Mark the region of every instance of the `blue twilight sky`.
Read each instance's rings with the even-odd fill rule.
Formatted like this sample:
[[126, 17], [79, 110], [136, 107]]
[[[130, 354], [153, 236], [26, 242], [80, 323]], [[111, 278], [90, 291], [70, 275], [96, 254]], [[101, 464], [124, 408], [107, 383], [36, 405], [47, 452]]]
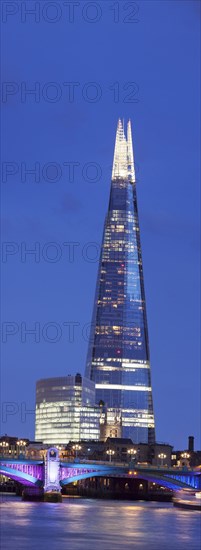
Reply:
[[[4, 138], [2, 146], [3, 175], [2, 190], [2, 239], [4, 243], [2, 269], [2, 388], [3, 392], [2, 433], [34, 438], [34, 419], [35, 383], [38, 378], [84, 372], [87, 347], [87, 326], [91, 319], [98, 263], [97, 259], [109, 197], [112, 161], [117, 118], [132, 119], [134, 147], [138, 182], [137, 186], [149, 330], [157, 440], [172, 443], [177, 448], [186, 448], [188, 435], [195, 435], [197, 449], [199, 445], [200, 388], [199, 381], [199, 80], [199, 2], [194, 0], [119, 2], [106, 1], [92, 2], [80, 1], [73, 7], [64, 2], [33, 2], [29, 0], [24, 6], [40, 10], [36, 15], [24, 14], [21, 2], [2, 2], [2, 76], [3, 84], [2, 107], [2, 127]], [[37, 322], [38, 342], [33, 334], [24, 338], [24, 324], [32, 330]], [[24, 166], [32, 170], [36, 162], [39, 173], [37, 183], [33, 174], [24, 176]], [[24, 247], [31, 249], [37, 246], [37, 258], [31, 254], [24, 258]], [[25, 87], [37, 90], [37, 95], [25, 95]], [[63, 163], [72, 163], [69, 178], [69, 167]], [[70, 342], [74, 323], [74, 339]]]

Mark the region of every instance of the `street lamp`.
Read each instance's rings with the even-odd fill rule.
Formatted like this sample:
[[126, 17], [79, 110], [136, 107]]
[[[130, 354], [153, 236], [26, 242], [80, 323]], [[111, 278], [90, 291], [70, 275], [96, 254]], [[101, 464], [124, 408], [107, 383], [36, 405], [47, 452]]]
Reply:
[[163, 453], [162, 453], [158, 455], [158, 459], [159, 457], [161, 461], [161, 466], [163, 466], [163, 461], [166, 457], [167, 455]]
[[127, 452], [130, 456], [130, 458], [131, 460], [134, 456], [136, 459], [137, 451], [137, 450], [133, 448], [131, 448], [127, 450]]
[[74, 444], [72, 448], [75, 452], [75, 457], [77, 460], [78, 451], [81, 450], [81, 446], [79, 444], [75, 444], [75, 446]]
[[22, 450], [23, 452], [23, 446], [25, 449], [26, 445], [26, 441], [22, 440], [18, 440], [16, 443], [18, 447], [19, 451], [19, 454]]
[[115, 453], [115, 451], [111, 449], [107, 449], [109, 450], [106, 450], [106, 454], [109, 455], [109, 462], [111, 462], [111, 459], [112, 457]]
[[186, 452], [184, 452], [181, 454], [181, 458], [188, 459], [190, 458], [190, 454]]

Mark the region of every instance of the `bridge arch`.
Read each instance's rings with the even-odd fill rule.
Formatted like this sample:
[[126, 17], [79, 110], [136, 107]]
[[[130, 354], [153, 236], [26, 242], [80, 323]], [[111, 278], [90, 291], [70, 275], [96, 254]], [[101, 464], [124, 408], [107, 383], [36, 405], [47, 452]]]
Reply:
[[99, 470], [95, 471], [81, 472], [75, 475], [71, 476], [61, 479], [60, 484], [62, 485], [66, 485], [79, 480], [88, 479], [94, 477], [112, 477], [116, 475], [120, 475], [118, 471], [111, 471], [111, 467], [110, 469]]
[[118, 477], [126, 479], [139, 479], [147, 481], [158, 484], [162, 486], [170, 489], [176, 491], [180, 490], [184, 488], [198, 488], [198, 482], [192, 477], [187, 482], [184, 476], [171, 476], [165, 475], [161, 473], [161, 475], [157, 475], [154, 473], [148, 473], [140, 471], [130, 474], [127, 472], [121, 473], [117, 467], [117, 469], [107, 468], [109, 469], [104, 468], [104, 469], [85, 471], [80, 470], [80, 473], [78, 470], [74, 475], [70, 475], [62, 478], [60, 482], [61, 486], [69, 484], [74, 482], [95, 477]]
[[23, 471], [6, 466], [2, 465], [0, 467], [0, 474], [5, 476], [15, 481], [17, 481], [24, 485], [34, 485], [39, 486], [43, 485], [43, 484], [42, 480], [38, 479], [38, 478]]

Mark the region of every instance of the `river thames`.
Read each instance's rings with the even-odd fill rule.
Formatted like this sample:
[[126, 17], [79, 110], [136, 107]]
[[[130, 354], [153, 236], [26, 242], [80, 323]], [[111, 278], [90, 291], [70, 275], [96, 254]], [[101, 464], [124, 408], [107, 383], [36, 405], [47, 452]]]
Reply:
[[55, 504], [51, 503], [22, 502], [20, 497], [1, 495], [1, 546], [2, 550], [13, 548], [17, 550], [35, 550], [41, 548], [52, 550], [120, 550], [124, 549], [149, 550], [200, 550], [200, 512], [175, 509], [171, 503], [146, 502], [142, 501], [113, 501], [65, 498], [62, 503]]

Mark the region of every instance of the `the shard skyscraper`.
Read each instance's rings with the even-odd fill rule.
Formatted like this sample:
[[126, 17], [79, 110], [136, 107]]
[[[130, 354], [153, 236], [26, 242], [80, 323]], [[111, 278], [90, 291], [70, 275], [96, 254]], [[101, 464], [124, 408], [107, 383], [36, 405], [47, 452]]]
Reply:
[[96, 404], [102, 403], [109, 412], [110, 416], [121, 415], [121, 437], [130, 437], [134, 443], [153, 443], [155, 439], [155, 434], [152, 395], [148, 335], [140, 237], [137, 203], [135, 173], [130, 120], [127, 126], [127, 138], [122, 123], [119, 119], [117, 128], [108, 213], [105, 221], [94, 307], [91, 332], [86, 367], [86, 375], [94, 381], [96, 386]]

